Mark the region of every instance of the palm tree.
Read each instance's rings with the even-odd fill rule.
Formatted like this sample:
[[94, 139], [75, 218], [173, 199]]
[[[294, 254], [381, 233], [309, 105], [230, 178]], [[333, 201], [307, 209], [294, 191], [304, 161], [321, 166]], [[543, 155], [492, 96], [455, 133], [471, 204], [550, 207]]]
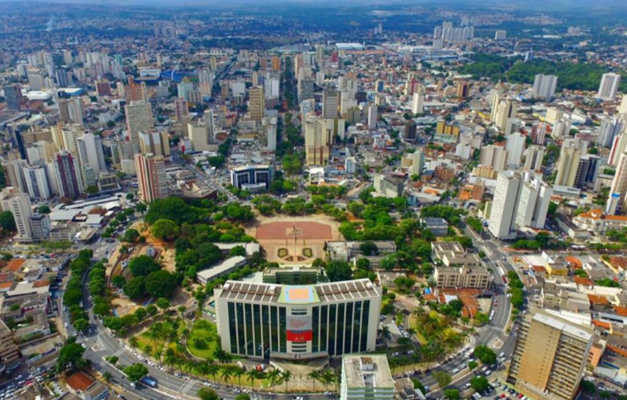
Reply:
[[154, 345], [156, 345], [156, 342], [159, 337], [159, 335], [157, 331], [157, 329], [153, 329], [153, 327], [156, 325], [152, 325], [150, 329], [146, 332], [146, 337], [147, 335], [148, 339], [152, 340]]
[[238, 380], [238, 385], [241, 386], [241, 380], [242, 376], [246, 373], [244, 369], [238, 367], [233, 370], [233, 374]]
[[153, 348], [153, 346], [149, 344], [144, 347], [144, 352], [148, 355], [150, 356], [152, 352]]
[[207, 374], [213, 377], [213, 380], [216, 381], [216, 377], [219, 372], [220, 372], [220, 368], [217, 364], [211, 363], [208, 366]]
[[105, 371], [103, 375], [104, 379], [108, 382], [110, 382], [112, 378], [112, 374], [108, 371]]
[[286, 393], [288, 390], [288, 382], [291, 380], [292, 376], [291, 372], [289, 371], [284, 371], [281, 375], [281, 381], [285, 383], [286, 387]]
[[335, 375], [333, 371], [329, 369], [325, 370], [324, 370], [322, 374], [322, 379], [327, 385], [329, 384], [333, 384], [335, 387]]
[[414, 336], [417, 332], [416, 328], [410, 327], [405, 331], [410, 335], [410, 337]]
[[230, 368], [224, 368], [222, 369], [221, 378], [223, 378], [228, 387], [228, 383], [229, 379], [233, 376], [233, 370]]
[[279, 382], [281, 377], [281, 371], [277, 369], [274, 369], [268, 373], [267, 376], [270, 381], [271, 385], [273, 386]]
[[169, 347], [168, 347], [165, 352], [165, 354], [164, 361], [166, 365], [171, 366], [175, 364], [176, 362], [176, 355], [173, 349]]
[[258, 386], [254, 384], [257, 379], [258, 374], [259, 376], [259, 371], [253, 368], [254, 369], [249, 369], [247, 373], [246, 371], [246, 379], [252, 383], [252, 387]]
[[313, 387], [314, 392], [315, 390], [315, 381], [321, 379], [321, 375], [320, 372], [316, 371], [312, 371], [309, 375], [308, 373], [308, 377], [312, 379]]
[[138, 344], [139, 344], [138, 339], [134, 336], [133, 336], [129, 338], [129, 345], [133, 348], [137, 348]]
[[380, 332], [382, 338], [387, 340], [391, 339], [391, 333], [388, 327], [384, 325], [381, 329]]

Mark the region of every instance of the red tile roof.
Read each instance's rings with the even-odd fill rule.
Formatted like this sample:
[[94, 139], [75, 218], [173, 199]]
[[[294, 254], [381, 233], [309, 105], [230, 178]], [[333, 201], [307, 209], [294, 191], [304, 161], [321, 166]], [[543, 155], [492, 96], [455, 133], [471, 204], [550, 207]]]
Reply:
[[84, 373], [79, 371], [69, 376], [66, 380], [67, 384], [75, 391], [83, 391], [83, 392], [93, 384], [94, 380]]

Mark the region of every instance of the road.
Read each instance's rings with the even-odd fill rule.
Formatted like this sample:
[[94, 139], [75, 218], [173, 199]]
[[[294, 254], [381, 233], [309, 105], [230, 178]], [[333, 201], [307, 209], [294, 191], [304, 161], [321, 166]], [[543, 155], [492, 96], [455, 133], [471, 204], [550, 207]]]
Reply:
[[[467, 348], [482, 344], [489, 345], [498, 355], [503, 354], [505, 360], [510, 359], [514, 350], [516, 335], [511, 333], [516, 331], [517, 326], [512, 327], [513, 331], [508, 334], [506, 330], [510, 321], [511, 305], [507, 293], [507, 287], [503, 282], [502, 276], [509, 271], [515, 271], [507, 253], [502, 251], [498, 244], [485, 235], [479, 235], [467, 226], [464, 227], [465, 234], [473, 239], [474, 247], [486, 253], [485, 261], [486, 267], [492, 271], [494, 278], [494, 293], [492, 304], [493, 317], [489, 324], [478, 329], [474, 338], [474, 345]], [[467, 366], [469, 359], [463, 351], [456, 356], [451, 358], [442, 365], [431, 370], [431, 374], [435, 371], [443, 371], [453, 376], [453, 382], [449, 387], [456, 388], [462, 391], [472, 378], [482, 373], [479, 368], [473, 372], [468, 371]], [[428, 386], [436, 385], [436, 380], [430, 375], [417, 375], [423, 385]], [[440, 391], [435, 391], [430, 394], [435, 397], [441, 395]], [[502, 362], [499, 368], [503, 368]], [[453, 371], [459, 371], [456, 375]]]
[[[137, 383], [136, 388], [132, 388], [122, 372], [107, 362], [103, 357], [110, 356], [118, 356], [117, 364], [128, 365], [142, 362], [132, 351], [124, 345], [120, 339], [115, 337], [103, 326], [101, 321], [94, 315], [87, 287], [87, 280], [88, 272], [83, 282], [83, 304], [89, 315], [90, 323], [90, 331], [85, 334], [78, 333], [77, 342], [86, 346], [84, 357], [92, 361], [92, 367], [101, 373], [110, 372], [113, 383], [124, 388], [124, 396], [131, 400], [138, 400], [142, 399], [155, 400], [188, 399], [196, 398], [196, 394], [200, 388], [204, 387], [201, 381], [184, 377], [177, 377], [172, 370], [162, 370], [156, 367], [145, 364], [149, 371], [148, 375], [156, 379], [159, 387], [155, 389]], [[284, 394], [254, 393], [254, 397], [260, 399], [272, 399], [283, 400], [292, 399], [292, 395]], [[221, 399], [232, 400], [238, 395], [228, 388], [222, 387], [215, 390]], [[103, 241], [97, 244], [94, 254], [103, 254], [110, 244]], [[308, 400], [335, 399], [319, 394], [304, 396]], [[69, 316], [66, 312], [62, 312], [62, 323], [69, 323]], [[76, 334], [70, 324], [69, 334]], [[100, 261], [95, 256], [93, 262]]]

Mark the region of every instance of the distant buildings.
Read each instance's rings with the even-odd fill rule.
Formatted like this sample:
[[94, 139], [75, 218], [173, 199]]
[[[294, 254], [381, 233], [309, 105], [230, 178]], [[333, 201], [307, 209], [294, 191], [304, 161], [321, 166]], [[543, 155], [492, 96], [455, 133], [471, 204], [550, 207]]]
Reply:
[[150, 154], [139, 154], [135, 155], [135, 166], [139, 188], [139, 196], [145, 203], [150, 203], [157, 199], [162, 199], [168, 197], [167, 177], [165, 171], [165, 162], [163, 157]]
[[309, 116], [304, 122], [305, 138], [306, 164], [309, 166], [324, 166], [328, 163], [332, 140], [332, 130], [328, 125], [327, 120], [313, 116]]
[[558, 77], [554, 75], [537, 74], [534, 79], [533, 92], [534, 97], [538, 98], [547, 99], [551, 99], [555, 94], [557, 83]]
[[385, 197], [392, 198], [398, 197], [402, 195], [404, 184], [402, 180], [394, 177], [379, 174], [374, 176], [374, 184], [373, 186], [377, 193]]
[[597, 97], [604, 100], [608, 100], [613, 99], [616, 95], [620, 83], [621, 75], [614, 73], [605, 73], [602, 77], [598, 92]]
[[515, 347], [510, 366], [507, 372], [507, 382], [514, 385], [522, 393], [532, 398], [540, 398], [552, 400], [570, 400], [576, 397], [579, 387], [580, 381], [584, 373], [595, 332], [590, 328], [581, 325], [575, 324], [544, 311], [528, 314], [519, 329]]
[[154, 127], [153, 117], [151, 104], [147, 102], [131, 102], [131, 104], [125, 106], [126, 119], [127, 125], [127, 136], [136, 149], [139, 150], [140, 143], [139, 132], [151, 132]]
[[465, 265], [446, 267], [442, 266], [436, 266], [433, 277], [438, 288], [472, 288], [482, 290], [486, 290], [490, 288], [493, 281], [493, 277], [490, 271], [486, 268], [482, 266], [472, 267]]
[[506, 34], [508, 33], [504, 30], [496, 30], [494, 40], [502, 40], [506, 39]]
[[553, 189], [534, 175], [526, 172], [503, 171], [498, 174], [493, 203], [489, 220], [489, 230], [496, 237], [500, 239], [512, 239], [516, 237], [516, 229], [525, 227], [544, 228], [547, 213]]
[[254, 86], [249, 91], [250, 106], [249, 113], [251, 119], [260, 123], [264, 117], [265, 111], [265, 97], [264, 90], [263, 86]]

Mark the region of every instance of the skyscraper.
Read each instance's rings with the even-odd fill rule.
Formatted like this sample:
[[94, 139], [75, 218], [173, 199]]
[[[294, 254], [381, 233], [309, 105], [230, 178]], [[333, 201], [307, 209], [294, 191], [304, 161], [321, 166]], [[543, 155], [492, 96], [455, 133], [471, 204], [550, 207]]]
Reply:
[[504, 146], [500, 146], [492, 145], [488, 145], [481, 149], [480, 161], [480, 165], [484, 166], [488, 166], [492, 167], [495, 171], [501, 171], [506, 169], [508, 158], [508, 153]]
[[102, 145], [102, 139], [92, 133], [85, 133], [80, 137], [76, 141], [78, 149], [79, 160], [82, 167], [89, 165], [91, 166], [97, 176], [102, 171], [106, 171], [106, 167]]
[[576, 396], [587, 362], [588, 356], [594, 337], [594, 330], [586, 326], [575, 324], [545, 311], [539, 311], [526, 317], [520, 327], [511, 363], [507, 373], [507, 382], [513, 384], [522, 393], [532, 398], [539, 398], [553, 400], [571, 400]]
[[178, 98], [174, 100], [175, 110], [176, 120], [182, 123], [185, 123], [186, 119], [189, 115], [188, 104], [187, 100], [183, 98]]
[[337, 89], [329, 87], [324, 89], [322, 97], [322, 118], [335, 118], [338, 116], [339, 96]]
[[167, 177], [165, 171], [165, 162], [163, 156], [157, 156], [150, 153], [146, 154], [139, 154], [135, 155], [135, 166], [139, 188], [139, 196], [145, 203], [150, 203], [157, 199], [162, 199], [168, 197]]
[[368, 110], [368, 117], [367, 121], [369, 129], [372, 130], [376, 129], [377, 125], [378, 113], [378, 109], [376, 105], [372, 104], [370, 104]]
[[147, 133], [139, 132], [140, 144], [140, 150], [142, 154], [146, 154], [151, 153], [156, 156], [170, 157], [170, 150], [169, 135], [167, 131], [163, 130], [164, 131], [154, 131]]
[[189, 123], [187, 128], [193, 151], [205, 151], [209, 150], [209, 143], [210, 141], [208, 125], [206, 122], [199, 122]]
[[573, 187], [575, 183], [577, 173], [581, 157], [581, 150], [572, 144], [568, 145], [564, 144], [561, 150], [557, 168], [557, 173], [555, 183], [555, 185]]
[[30, 198], [37, 200], [43, 200], [51, 198], [51, 193], [49, 187], [47, 175], [44, 167], [40, 165], [30, 166], [24, 168], [24, 176]]
[[543, 146], [533, 145], [525, 150], [524, 155], [525, 156], [524, 169], [530, 171], [541, 171], [541, 169], [545, 152], [545, 148]]
[[139, 132], [151, 132], [154, 126], [151, 104], [146, 102], [133, 102], [130, 104], [125, 106], [126, 119], [127, 125], [127, 134], [131, 142], [136, 147], [134, 148], [139, 149]]
[[424, 152], [422, 148], [417, 148], [414, 153], [413, 156], [412, 171], [412, 175], [416, 175], [421, 176], [424, 168], [425, 160], [425, 156]]
[[318, 117], [310, 116], [305, 121], [305, 138], [306, 162], [308, 166], [323, 166], [327, 164], [329, 159], [331, 143], [331, 137], [332, 129], [328, 128], [327, 120]]
[[605, 211], [607, 215], [615, 215], [619, 209], [625, 210], [627, 190], [627, 149], [621, 155], [617, 164], [615, 174], [610, 189], [609, 196]]
[[250, 118], [257, 122], [261, 122], [264, 116], [265, 112], [265, 97], [264, 90], [263, 86], [256, 86], [249, 89], [250, 111]]
[[607, 100], [613, 99], [616, 95], [620, 81], [621, 75], [614, 73], [605, 73], [602, 77], [597, 96], [602, 99]]
[[30, 241], [32, 238], [32, 231], [30, 223], [30, 219], [32, 214], [31, 202], [28, 194], [16, 192], [13, 192], [6, 196], [7, 192], [3, 191], [3, 194], [1, 204], [3, 211], [10, 211], [13, 215], [17, 229], [18, 234], [17, 239], [19, 241]]
[[509, 118], [515, 117], [517, 112], [517, 106], [513, 101], [509, 100], [502, 100], [496, 107], [496, 111], [492, 116], [492, 121], [503, 133], [507, 126], [507, 122]]
[[516, 228], [529, 227], [543, 229], [552, 193], [552, 189], [538, 177], [534, 174], [526, 172], [503, 171], [498, 174], [493, 203], [489, 221], [489, 229], [492, 234], [499, 239], [512, 239], [516, 237]]
[[22, 95], [21, 87], [18, 83], [4, 86], [4, 95], [7, 106], [7, 110], [12, 111], [20, 111], [21, 106], [24, 102]]
[[597, 142], [600, 146], [608, 148], [612, 146], [614, 141], [614, 138], [622, 132], [625, 128], [625, 121], [614, 117], [607, 117], [603, 119], [600, 127]]
[[84, 193], [84, 188], [82, 180], [82, 175], [78, 160], [71, 153], [62, 151], [56, 155], [56, 157], [52, 164], [54, 174], [58, 190], [61, 197], [67, 197], [73, 199]]
[[558, 77], [554, 75], [537, 74], [534, 79], [533, 92], [534, 97], [538, 98], [547, 99], [552, 98], [555, 94], [557, 83]]
[[412, 113], [415, 114], [422, 114], [424, 111], [424, 94], [422, 91], [418, 91], [413, 94], [412, 103]]
[[526, 136], [519, 132], [515, 132], [507, 136], [506, 147], [508, 156], [507, 163], [508, 165], [516, 168], [520, 165], [525, 148], [526, 140]]
[[416, 122], [412, 119], [405, 121], [404, 130], [404, 136], [405, 140], [407, 140], [412, 141], [416, 139], [417, 130], [417, 126]]

